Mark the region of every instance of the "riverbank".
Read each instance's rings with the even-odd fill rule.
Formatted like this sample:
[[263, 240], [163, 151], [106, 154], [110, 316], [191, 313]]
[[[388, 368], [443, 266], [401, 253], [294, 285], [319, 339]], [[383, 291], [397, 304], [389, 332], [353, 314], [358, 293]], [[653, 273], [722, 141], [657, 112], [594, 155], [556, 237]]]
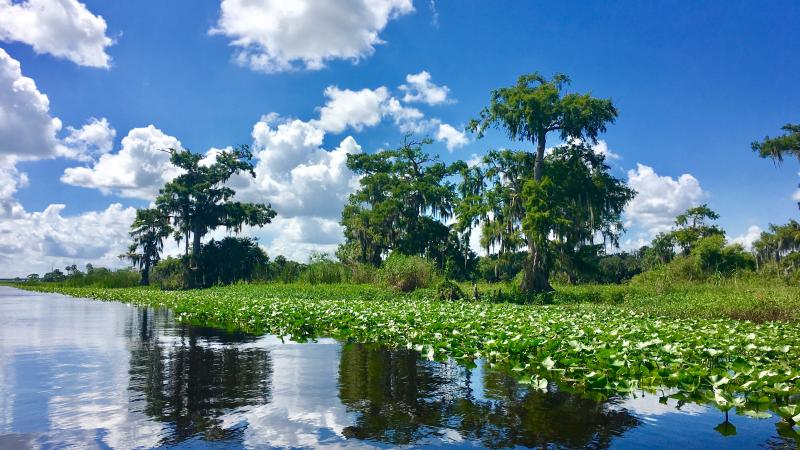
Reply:
[[[568, 289], [553, 297], [553, 305], [520, 305], [504, 303], [431, 301], [424, 290], [402, 296], [375, 286], [333, 285], [239, 285], [195, 291], [163, 291], [147, 288], [104, 289], [27, 286], [34, 289], [76, 296], [171, 308], [181, 320], [260, 333], [270, 333], [302, 341], [323, 335], [353, 342], [370, 342], [413, 348], [429, 359], [454, 358], [468, 365], [477, 357], [518, 372], [521, 380], [544, 388], [547, 380], [597, 395], [670, 387], [674, 399], [715, 404], [722, 409], [734, 408], [757, 415], [768, 407], [790, 420], [800, 421], [800, 408], [796, 399], [800, 392], [800, 324], [781, 321], [757, 323], [726, 318], [689, 317], [693, 308], [702, 313], [701, 297], [710, 296], [706, 309], [725, 303], [726, 292], [709, 288], [685, 295], [681, 301], [679, 290], [658, 298], [635, 291], [620, 294], [613, 287], [596, 289], [597, 301], [575, 303], [568, 300], [589, 287]], [[729, 311], [760, 304], [759, 293], [754, 290], [728, 302]], [[666, 305], [668, 317], [652, 313], [656, 300]]]

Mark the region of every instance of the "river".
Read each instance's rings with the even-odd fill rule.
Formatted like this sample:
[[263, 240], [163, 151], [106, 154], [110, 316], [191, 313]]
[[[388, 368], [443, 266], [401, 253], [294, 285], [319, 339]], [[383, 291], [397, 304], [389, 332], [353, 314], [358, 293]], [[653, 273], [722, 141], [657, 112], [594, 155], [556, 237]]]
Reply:
[[0, 286], [0, 449], [53, 448], [339, 448], [450, 447], [454, 448], [509, 447], [618, 449], [731, 448], [797, 448], [794, 437], [781, 437], [775, 419], [754, 419], [731, 414], [727, 423], [722, 412], [705, 406], [659, 402], [659, 396], [645, 392], [600, 401], [561, 391], [550, 385], [546, 393], [530, 389], [507, 374], [478, 364], [472, 368], [423, 360], [416, 352], [321, 339], [313, 343], [283, 342], [275, 336], [258, 336], [179, 323], [167, 310], [28, 292]]

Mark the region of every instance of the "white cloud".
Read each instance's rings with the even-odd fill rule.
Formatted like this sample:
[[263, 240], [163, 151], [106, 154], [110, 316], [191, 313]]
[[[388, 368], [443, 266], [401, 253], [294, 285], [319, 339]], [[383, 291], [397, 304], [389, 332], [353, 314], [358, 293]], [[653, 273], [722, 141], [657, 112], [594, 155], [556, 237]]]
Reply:
[[741, 244], [746, 250], [751, 250], [754, 242], [759, 239], [761, 234], [763, 230], [757, 225], [751, 225], [744, 234], [739, 235], [729, 240], [733, 243]]
[[256, 178], [244, 177], [247, 182], [245, 189], [240, 190], [242, 197], [255, 201], [264, 200], [270, 201], [282, 217], [306, 216], [338, 219], [342, 208], [350, 194], [357, 185], [359, 179], [346, 166], [347, 155], [361, 153], [361, 148], [353, 138], [349, 136], [342, 140], [336, 149], [329, 151], [322, 147], [325, 132], [313, 124], [299, 120], [287, 121], [276, 125], [272, 117], [268, 117], [256, 123], [253, 128], [253, 135], [256, 164]]
[[475, 153], [472, 153], [469, 159], [467, 159], [466, 163], [470, 168], [478, 166], [482, 164], [483, 160], [483, 156]]
[[109, 152], [112, 150], [116, 131], [105, 118], [91, 118], [84, 126], [78, 129], [71, 127], [67, 127], [68, 134], [62, 141], [65, 147], [64, 154], [72, 159], [87, 161], [92, 161]]
[[676, 216], [687, 209], [700, 203], [707, 195], [696, 178], [690, 174], [684, 174], [676, 179], [668, 176], [661, 176], [656, 173], [653, 168], [642, 164], [637, 164], [637, 169], [628, 171], [628, 185], [637, 191], [637, 195], [628, 205], [625, 210], [626, 227], [636, 227], [648, 233], [650, 237], [660, 232], [669, 230]]
[[400, 131], [406, 133], [421, 133], [431, 128], [431, 122], [424, 120], [424, 114], [416, 108], [404, 106], [396, 98], [392, 97], [383, 105], [383, 111], [385, 115], [391, 117]]
[[[326, 103], [318, 108], [319, 119], [312, 120], [307, 123], [321, 130], [337, 134], [349, 128], [360, 133], [364, 128], [376, 126], [384, 119], [391, 119], [399, 130], [404, 133], [413, 133], [418, 135], [432, 133], [436, 140], [444, 143], [449, 151], [467, 144], [469, 140], [464, 133], [436, 118], [426, 119], [424, 113], [416, 108], [405, 105], [390, 93], [384, 85], [374, 89], [365, 88], [360, 90], [341, 89], [336, 86], [330, 86], [325, 89]], [[407, 79], [420, 83], [419, 78], [424, 73], [423, 81], [430, 79], [428, 73], [424, 71], [416, 75], [408, 75]], [[437, 98], [435, 94], [423, 94], [413, 89], [413, 95]], [[405, 85], [400, 88], [405, 89], [407, 98], [412, 89]], [[435, 86], [429, 90], [442, 89]]]
[[8, 42], [15, 41], [31, 45], [36, 53], [48, 53], [60, 58], [64, 58], [83, 66], [109, 68], [110, 58], [105, 48], [113, 44], [113, 40], [106, 36], [106, 23], [104, 19], [91, 13], [85, 5], [76, 0], [30, 0], [24, 1], [0, 0], [0, 40]]
[[13, 197], [19, 188], [26, 187], [29, 183], [27, 175], [16, 168], [13, 159], [7, 158], [0, 158], [0, 221], [8, 218], [19, 217], [24, 214], [24, 209], [20, 203]]
[[238, 63], [256, 70], [272, 73], [302, 68], [316, 70], [323, 68], [328, 61], [336, 59], [347, 59], [355, 62], [372, 54], [376, 45], [383, 43], [379, 35], [389, 21], [414, 10], [412, 0], [348, 0], [333, 2], [322, 2], [310, 0], [298, 0], [290, 2], [282, 0], [222, 0], [220, 17], [216, 26], [209, 33], [223, 35], [232, 39], [231, 45], [239, 48], [235, 58]]
[[446, 86], [439, 86], [431, 82], [431, 74], [424, 70], [417, 74], [409, 74], [405, 77], [408, 84], [399, 85], [399, 89], [405, 93], [403, 100], [405, 102], [422, 102], [431, 105], [436, 105], [448, 102], [449, 88]]
[[374, 90], [365, 88], [358, 91], [354, 91], [347, 89], [342, 90], [335, 86], [330, 86], [325, 89], [324, 93], [328, 100], [324, 106], [319, 108], [320, 118], [313, 123], [326, 131], [337, 133], [343, 132], [348, 126], [359, 132], [365, 127], [375, 126], [380, 122], [384, 113], [383, 106], [389, 96], [387, 88], [381, 87]]
[[106, 194], [112, 193], [125, 197], [138, 198], [152, 200], [163, 185], [175, 177], [180, 172], [169, 163], [169, 154], [164, 150], [170, 148], [181, 148], [181, 143], [174, 137], [165, 134], [153, 125], [142, 128], [134, 128], [122, 139], [121, 148], [118, 153], [105, 153], [92, 166], [67, 168], [61, 178], [64, 183], [78, 186], [97, 189]]
[[126, 265], [116, 257], [125, 251], [130, 239], [127, 233], [135, 215], [135, 209], [115, 203], [102, 211], [85, 213], [67, 218], [61, 214], [66, 206], [62, 204], [49, 205], [43, 212], [24, 213], [0, 221], [0, 276], [24, 276], [32, 272], [43, 273], [49, 271], [51, 267], [62, 268], [70, 263], [82, 266], [88, 263], [110, 267], [118, 267]]
[[18, 159], [33, 159], [51, 157], [63, 152], [56, 135], [61, 128], [61, 120], [49, 116], [49, 98], [37, 89], [35, 81], [22, 75], [20, 64], [0, 47], [0, 155], [13, 155]]
[[595, 153], [605, 156], [606, 160], [615, 160], [622, 159], [620, 155], [610, 150], [605, 140], [598, 140], [592, 147]]
[[436, 135], [436, 140], [445, 142], [447, 149], [452, 152], [456, 148], [466, 145], [469, 141], [464, 132], [460, 131], [448, 124], [440, 123]]
[[[800, 188], [799, 188], [793, 193], [792, 198], [794, 200], [800, 202]], [[800, 175], [800, 173], [797, 174]]]

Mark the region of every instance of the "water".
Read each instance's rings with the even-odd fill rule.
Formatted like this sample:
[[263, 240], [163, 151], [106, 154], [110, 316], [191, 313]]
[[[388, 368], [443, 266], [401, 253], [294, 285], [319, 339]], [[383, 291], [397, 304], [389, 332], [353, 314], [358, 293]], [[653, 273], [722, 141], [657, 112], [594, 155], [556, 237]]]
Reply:
[[[509, 447], [618, 449], [729, 448], [797, 448], [797, 441], [776, 426], [776, 418], [757, 420], [731, 414], [729, 425], [720, 411], [696, 405], [659, 404], [657, 396], [647, 394], [599, 402], [553, 389], [546, 393], [531, 391], [507, 375], [479, 365], [475, 369], [425, 361], [413, 352], [327, 340], [306, 344], [284, 343], [272, 336], [257, 337], [176, 323], [168, 311], [22, 291], [0, 286], [0, 448], [210, 448], [398, 447]], [[736, 436], [725, 436], [718, 431], [731, 431], [735, 426]]]

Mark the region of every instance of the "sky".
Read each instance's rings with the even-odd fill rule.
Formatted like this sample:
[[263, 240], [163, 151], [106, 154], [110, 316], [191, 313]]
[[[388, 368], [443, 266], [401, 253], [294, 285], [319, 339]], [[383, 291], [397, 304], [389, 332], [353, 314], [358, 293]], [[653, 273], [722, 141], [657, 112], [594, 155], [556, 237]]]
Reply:
[[[753, 154], [750, 142], [780, 133], [785, 122], [800, 122], [800, 2], [524, 2], [389, 0], [279, 0], [153, 1], [0, 0], [0, 277], [23, 276], [72, 264], [120, 267], [135, 209], [148, 206], [161, 186], [177, 174], [161, 149], [174, 146], [213, 156], [219, 150], [245, 143], [253, 147], [256, 178], [238, 177], [230, 182], [242, 200], [271, 203], [279, 215], [271, 224], [244, 232], [256, 237], [271, 257], [280, 254], [302, 261], [313, 251], [333, 252], [342, 239], [339, 212], [359, 180], [345, 165], [347, 154], [397, 147], [406, 133], [435, 140], [427, 149], [446, 161], [475, 160], [492, 148], [533, 149], [529, 142], [509, 142], [501, 132], [490, 132], [480, 140], [464, 128], [488, 104], [491, 90], [513, 84], [519, 75], [537, 71], [548, 77], [561, 71], [573, 79], [569, 90], [612, 99], [621, 114], [596, 145], [615, 173], [639, 193], [626, 209], [622, 248], [635, 248], [669, 227], [677, 213], [704, 202], [721, 215], [719, 222], [731, 240], [748, 245], [770, 224], [798, 217], [800, 166], [794, 159], [778, 166]], [[556, 135], [549, 135], [548, 146], [559, 144]]]

